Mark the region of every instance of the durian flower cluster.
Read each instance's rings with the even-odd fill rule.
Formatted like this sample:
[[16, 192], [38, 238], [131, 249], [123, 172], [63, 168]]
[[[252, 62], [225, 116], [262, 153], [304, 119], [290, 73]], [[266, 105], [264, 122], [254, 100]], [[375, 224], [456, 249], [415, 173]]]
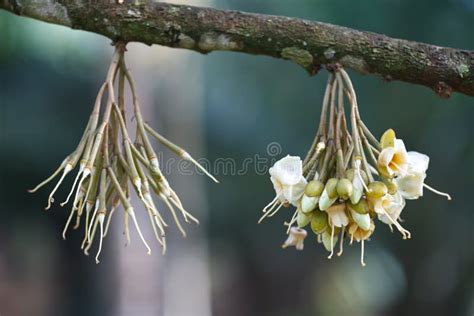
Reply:
[[[149, 255], [152, 251], [141, 231], [134, 208], [131, 203], [131, 196], [133, 191], [142, 203], [144, 210], [147, 214], [155, 236], [164, 253], [166, 249], [165, 229], [169, 224], [157, 207], [152, 195], [156, 196], [170, 212], [170, 216], [184, 237], [186, 233], [181, 223], [180, 214], [186, 223], [199, 221], [185, 210], [179, 198], [160, 169], [157, 153], [153, 147], [150, 137], [155, 138], [158, 142], [181, 158], [189, 161], [216, 182], [219, 182], [201, 166], [184, 150], [154, 130], [142, 117], [134, 81], [125, 63], [125, 43], [115, 43], [115, 51], [106, 78], [99, 91], [91, 114], [82, 138], [74, 151], [66, 157], [57, 170], [47, 179], [29, 192], [35, 192], [61, 174], [59, 180], [49, 195], [46, 210], [50, 209], [54, 201], [54, 195], [66, 176], [78, 166], [78, 171], [69, 194], [61, 206], [65, 206], [71, 200], [72, 206], [63, 233], [63, 239], [75, 216], [74, 230], [83, 225], [84, 236], [81, 248], [87, 256], [95, 238], [99, 239], [96, 258], [98, 264], [103, 240], [107, 233], [114, 214], [122, 205], [123, 213], [124, 232], [128, 245], [130, 241], [129, 223], [131, 219]], [[126, 109], [126, 97], [125, 90], [128, 86], [130, 90], [134, 124], [135, 140], [130, 138]]]
[[407, 200], [414, 200], [422, 197], [424, 188], [451, 199], [448, 194], [437, 191], [425, 183], [429, 161], [429, 156], [413, 151], [407, 151], [403, 141], [397, 138], [393, 129], [388, 129], [378, 140], [370, 131], [360, 117], [356, 95], [351, 81], [346, 71], [338, 66], [330, 75], [324, 96], [318, 130], [309, 152], [303, 161], [298, 156], [287, 156], [276, 162], [269, 171], [276, 194], [275, 198], [264, 208], [259, 223], [268, 217], [272, 217], [283, 207], [295, 206], [296, 208], [289, 222], [285, 222], [288, 237], [282, 247], [294, 246], [299, 250], [303, 250], [303, 243], [308, 234], [306, 227], [317, 236], [316, 240], [323, 245], [330, 254], [327, 258], [331, 259], [339, 242], [338, 256], [342, 254], [345, 239], [351, 244], [355, 241], [361, 244], [361, 263], [364, 267], [364, 244], [373, 234], [377, 223], [387, 224], [393, 232], [393, 226], [399, 231], [404, 239], [411, 238], [410, 232], [402, 226], [401, 214]]

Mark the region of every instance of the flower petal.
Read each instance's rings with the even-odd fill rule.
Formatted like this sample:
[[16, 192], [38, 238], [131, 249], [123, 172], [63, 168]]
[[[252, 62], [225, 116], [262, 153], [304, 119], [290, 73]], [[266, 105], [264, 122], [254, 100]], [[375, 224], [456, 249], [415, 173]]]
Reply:
[[352, 193], [350, 197], [351, 203], [353, 204], [357, 204], [360, 200], [363, 194], [364, 189], [363, 184], [359, 176], [355, 175], [354, 176], [352, 183]]
[[305, 239], [307, 235], [307, 231], [303, 229], [295, 227], [292, 227], [290, 230], [289, 236], [282, 246], [284, 248], [286, 248], [290, 246], [295, 246], [297, 250], [303, 250], [304, 246], [304, 239]]
[[391, 177], [393, 176], [393, 172], [389, 166], [389, 165], [393, 158], [395, 153], [395, 151], [394, 147], [385, 147], [380, 153], [378, 157], [377, 166], [378, 169], [381, 174], [387, 177]]
[[312, 218], [312, 213], [306, 214], [304, 213], [300, 210], [298, 210], [297, 217], [297, 224], [299, 228], [302, 228], [306, 226], [311, 222]]
[[270, 175], [280, 182], [283, 186], [288, 185], [292, 185], [297, 184], [300, 180], [303, 174], [302, 165], [302, 161], [300, 157], [296, 156], [291, 156], [287, 155], [287, 156], [283, 158], [278, 161], [271, 167], [269, 171]]
[[369, 214], [360, 214], [352, 210], [350, 210], [352, 218], [357, 225], [363, 230], [366, 231], [370, 229], [371, 220]]
[[404, 142], [400, 139], [396, 139], [395, 142], [395, 147], [394, 145], [395, 152], [392, 160], [392, 164], [396, 164], [396, 166], [394, 169], [394, 173], [397, 174], [403, 174], [407, 172], [408, 168], [408, 160], [409, 162], [408, 154], [405, 147]]
[[406, 199], [412, 200], [417, 199], [423, 195], [423, 187], [424, 181], [426, 177], [426, 173], [411, 173], [401, 177], [395, 178], [395, 182], [398, 187], [398, 192]]
[[329, 223], [333, 225], [333, 226], [340, 227], [347, 226], [349, 222], [349, 219], [345, 212], [345, 204], [338, 204], [332, 206], [325, 211], [328, 213], [329, 221]]
[[319, 199], [319, 208], [321, 211], [325, 211], [337, 200], [337, 196], [334, 198], [329, 198], [328, 194], [326, 189], [325, 188], [320, 198]]
[[320, 197], [310, 197], [304, 194], [303, 195], [301, 202], [301, 209], [303, 213], [308, 213], [314, 210], [318, 204], [319, 198]]
[[288, 202], [295, 206], [299, 206], [297, 205], [304, 193], [305, 188], [307, 184], [307, 183], [306, 179], [302, 176], [301, 175], [299, 182], [293, 185], [284, 185], [282, 190], [283, 196]]
[[408, 172], [411, 173], [426, 173], [427, 170], [429, 165], [429, 156], [426, 155], [415, 151], [411, 151], [407, 153], [408, 155], [409, 167]]
[[275, 177], [273, 176], [271, 176], [270, 179], [273, 185], [274, 189], [276, 193], [276, 195], [279, 195], [280, 197], [280, 201], [283, 202], [284, 202], [284, 199], [282, 195], [279, 194], [282, 193], [283, 187], [282, 183]]
[[[395, 195], [387, 195], [387, 197], [383, 203], [383, 206], [386, 212], [389, 214], [392, 219], [396, 221], [399, 217], [406, 204], [406, 202], [404, 198], [400, 193], [396, 193]], [[389, 225], [393, 223], [391, 222], [385, 214], [379, 214], [378, 219], [379, 217], [379, 220]]]

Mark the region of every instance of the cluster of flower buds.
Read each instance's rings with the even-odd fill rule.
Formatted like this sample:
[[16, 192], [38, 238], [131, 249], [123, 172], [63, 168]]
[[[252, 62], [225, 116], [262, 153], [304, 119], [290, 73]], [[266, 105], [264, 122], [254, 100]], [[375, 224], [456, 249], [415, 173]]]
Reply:
[[[86, 255], [93, 244], [94, 237], [98, 234], [99, 243], [96, 258], [97, 263], [102, 246], [102, 242], [107, 233], [112, 217], [121, 204], [124, 211], [124, 232], [128, 243], [130, 242], [129, 223], [130, 218], [149, 254], [150, 248], [141, 232], [133, 207], [130, 202], [131, 193], [129, 183], [143, 204], [147, 213], [156, 238], [164, 253], [166, 249], [165, 229], [168, 225], [163, 216], [158, 210], [152, 197], [153, 192], [159, 198], [170, 212], [172, 217], [183, 236], [187, 236], [177, 215], [181, 214], [185, 222], [198, 222], [198, 220], [185, 210], [178, 196], [170, 186], [160, 169], [157, 155], [151, 144], [150, 136], [154, 137], [158, 142], [181, 158], [189, 161], [216, 182], [218, 181], [200, 165], [185, 151], [152, 129], [143, 119], [133, 80], [124, 60], [125, 44], [118, 42], [105, 80], [98, 93], [92, 113], [84, 133], [76, 149], [68, 156], [51, 176], [29, 192], [35, 192], [61, 174], [60, 178], [49, 196], [46, 210], [50, 208], [54, 200], [54, 194], [67, 175], [78, 166], [78, 172], [68, 196], [61, 206], [65, 205], [72, 199], [72, 208], [63, 232], [63, 239], [75, 215], [74, 229], [81, 227], [81, 218], [85, 217], [84, 222], [84, 237], [81, 248]], [[125, 107], [125, 89], [127, 84], [131, 92], [136, 133], [135, 140], [132, 141], [128, 131]]]
[[[333, 256], [335, 246], [339, 240], [338, 256], [342, 254], [344, 239], [348, 238], [350, 245], [355, 240], [361, 244], [361, 263], [364, 267], [364, 241], [368, 240], [374, 232], [376, 220], [396, 228], [406, 240], [412, 234], [401, 225], [400, 215], [405, 205], [405, 200], [417, 199], [422, 196], [424, 187], [451, 200], [450, 195], [438, 191], [424, 183], [429, 162], [429, 156], [413, 151], [407, 152], [402, 139], [397, 139], [394, 130], [388, 129], [378, 141], [369, 130], [360, 118], [356, 96], [351, 80], [343, 68], [338, 67], [330, 75], [325, 92], [318, 132], [306, 157], [303, 161], [298, 156], [287, 156], [278, 161], [269, 170], [276, 194], [275, 198], [263, 209], [263, 215], [258, 222], [275, 215], [282, 207], [295, 206], [296, 210], [290, 221], [285, 223], [289, 235], [282, 247], [295, 246], [298, 250], [303, 250], [303, 242], [308, 233], [304, 228], [308, 225], [330, 254], [328, 258]], [[347, 120], [345, 112], [348, 104], [350, 110]]]

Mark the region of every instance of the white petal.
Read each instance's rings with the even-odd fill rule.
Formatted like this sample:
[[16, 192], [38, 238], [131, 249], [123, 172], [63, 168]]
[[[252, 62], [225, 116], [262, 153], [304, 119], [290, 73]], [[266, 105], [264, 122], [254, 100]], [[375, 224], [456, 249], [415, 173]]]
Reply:
[[270, 178], [273, 185], [274, 189], [276, 193], [276, 195], [279, 195], [280, 197], [280, 201], [283, 202], [284, 202], [284, 197], [279, 193], [282, 193], [283, 187], [282, 183], [275, 177], [271, 176]]
[[397, 153], [401, 153], [405, 155], [407, 154], [406, 148], [402, 139], [395, 139], [394, 146], [394, 148]]
[[324, 189], [322, 194], [319, 200], [319, 209], [322, 211], [324, 211], [328, 209], [337, 199], [337, 197], [331, 199], [329, 197], [326, 189]]
[[301, 202], [301, 208], [303, 213], [307, 213], [313, 211], [316, 207], [318, 203], [319, 199], [319, 197], [309, 197], [306, 195], [304, 193]]
[[326, 212], [328, 213], [329, 221], [333, 225], [337, 227], [340, 227], [347, 226], [349, 222], [349, 220], [345, 212], [345, 204], [337, 204], [339, 205], [334, 205], [327, 209]]
[[383, 204], [384, 198], [377, 198], [379, 199], [372, 200], [370, 201], [372, 205], [373, 209], [377, 214], [381, 215], [385, 213], [385, 211], [383, 207]]
[[297, 221], [298, 227], [302, 228], [309, 224], [310, 223], [312, 218], [312, 214], [305, 214], [299, 210], [297, 216]]
[[295, 227], [290, 228], [290, 233], [287, 239], [283, 245], [283, 248], [286, 248], [290, 246], [295, 246], [297, 250], [303, 250], [304, 246], [304, 239], [306, 238], [307, 234], [306, 230]]
[[395, 151], [394, 147], [385, 147], [380, 153], [378, 159], [378, 164], [387, 168], [388, 168], [389, 163], [391, 162], [395, 153]]
[[351, 215], [354, 221], [359, 227], [365, 231], [369, 230], [371, 222], [369, 214], [360, 214], [350, 209]]
[[283, 186], [288, 185], [293, 185], [298, 183], [303, 175], [302, 162], [301, 158], [297, 156], [289, 156], [289, 155], [277, 161], [269, 171], [270, 175], [280, 182]]
[[[387, 199], [383, 202], [383, 204], [385, 211], [389, 214], [392, 219], [396, 221], [399, 217], [406, 204], [405, 200], [402, 196], [401, 194], [397, 193], [394, 195], [387, 195]], [[385, 214], [379, 214], [378, 219], [387, 224], [392, 224], [392, 223]]]
[[353, 188], [351, 197], [350, 198], [352, 204], [357, 204], [360, 200], [363, 194], [363, 190], [364, 190], [363, 184], [358, 175], [354, 175], [354, 177], [352, 183]]
[[424, 154], [413, 151], [408, 152], [409, 168], [408, 173], [426, 173], [427, 170], [429, 165], [429, 156], [428, 156]]
[[287, 201], [295, 206], [297, 206], [298, 203], [302, 197], [307, 183], [306, 179], [302, 176], [301, 175], [300, 180], [300, 181], [293, 185], [284, 185], [282, 190], [283, 196]]
[[424, 181], [426, 177], [426, 173], [411, 173], [401, 177], [395, 178], [395, 182], [398, 187], [398, 192], [406, 199], [417, 199], [423, 195], [423, 187]]
[[395, 150], [394, 159], [396, 158], [397, 168], [398, 169], [394, 170], [395, 174], [402, 174], [402, 175], [406, 173], [408, 169], [408, 162], [409, 160], [407, 151], [403, 142], [401, 139], [396, 139], [395, 142], [394, 146]]

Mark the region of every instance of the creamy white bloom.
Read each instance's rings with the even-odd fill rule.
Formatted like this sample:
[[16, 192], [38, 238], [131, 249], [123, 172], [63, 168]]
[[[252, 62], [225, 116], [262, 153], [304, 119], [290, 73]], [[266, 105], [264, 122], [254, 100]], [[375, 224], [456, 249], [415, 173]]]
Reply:
[[307, 231], [303, 229], [295, 227], [291, 227], [288, 238], [282, 246], [282, 248], [286, 248], [290, 246], [294, 246], [298, 250], [303, 250], [304, 246], [304, 239], [305, 239], [307, 235]]
[[401, 175], [405, 175], [408, 169], [408, 154], [405, 147], [404, 142], [400, 139], [394, 139], [394, 147], [390, 146], [385, 148], [381, 151], [379, 155], [377, 164], [379, 172], [383, 175], [390, 178], [396, 176]]
[[408, 154], [408, 169], [406, 174], [402, 176], [395, 178], [395, 182], [398, 186], [398, 190], [405, 199], [417, 199], [423, 195], [423, 188], [427, 170], [429, 165], [429, 158], [427, 155], [419, 153], [411, 150]]
[[283, 203], [287, 201], [297, 207], [297, 202], [301, 199], [307, 182], [303, 175], [302, 161], [300, 157], [288, 155], [276, 162], [273, 167], [271, 167], [269, 171], [273, 185], [279, 200]]
[[[384, 199], [382, 203], [385, 213], [381, 214], [379, 212], [378, 216], [379, 220], [385, 223], [390, 225], [392, 224], [392, 220], [396, 221], [399, 219], [400, 215], [406, 204], [405, 200], [401, 194], [397, 192], [395, 195], [391, 195], [387, 194]], [[390, 216], [391, 220], [387, 217]]]
[[[398, 218], [405, 204], [403, 197], [399, 193], [392, 195], [387, 193], [380, 197], [373, 198], [367, 197], [370, 206], [375, 212], [382, 221], [390, 225], [394, 225], [400, 232], [403, 236], [403, 239], [410, 238], [411, 234], [408, 230], [404, 229], [398, 221]], [[396, 215], [396, 218], [393, 218], [391, 214]]]
[[326, 211], [328, 215], [329, 222], [331, 226], [340, 227], [347, 226], [349, 222], [349, 219], [346, 214], [345, 211], [346, 206], [345, 203], [341, 203], [343, 204], [337, 204], [330, 207], [326, 210]]

